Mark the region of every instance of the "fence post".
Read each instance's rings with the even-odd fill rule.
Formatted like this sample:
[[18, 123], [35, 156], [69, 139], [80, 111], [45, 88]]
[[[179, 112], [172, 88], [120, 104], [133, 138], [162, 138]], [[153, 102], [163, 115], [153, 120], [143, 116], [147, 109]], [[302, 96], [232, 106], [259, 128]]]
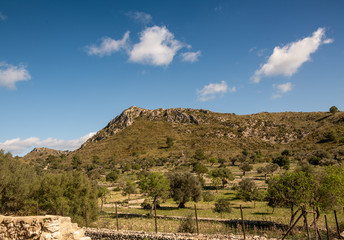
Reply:
[[341, 239], [339, 226], [338, 223], [336, 210], [334, 210], [334, 212], [336, 224], [338, 236], [339, 239]]
[[155, 231], [157, 234], [157, 220], [156, 207], [156, 202], [154, 203], [155, 217]]
[[245, 229], [244, 218], [242, 209], [242, 205], [240, 205], [241, 216], [242, 220], [242, 227], [244, 238], [244, 240], [246, 239]]
[[86, 228], [88, 228], [88, 224], [87, 213], [87, 206], [85, 203], [85, 216]]
[[199, 228], [198, 223], [197, 210], [196, 204], [194, 205], [195, 211], [195, 217], [197, 229], [197, 233], [199, 236]]
[[327, 235], [327, 240], [330, 240], [329, 236], [329, 232], [327, 220], [327, 216], [325, 215], [324, 214], [326, 227]]
[[36, 214], [38, 217], [39, 213], [39, 206], [37, 201], [36, 206]]
[[116, 222], [116, 226], [117, 232], [119, 230], [118, 217], [117, 204], [116, 202], [115, 204], [115, 208]]

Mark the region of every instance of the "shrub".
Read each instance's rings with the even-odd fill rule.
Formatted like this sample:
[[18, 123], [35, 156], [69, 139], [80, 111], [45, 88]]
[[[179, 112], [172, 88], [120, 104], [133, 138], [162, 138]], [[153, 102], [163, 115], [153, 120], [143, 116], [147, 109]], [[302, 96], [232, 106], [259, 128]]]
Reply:
[[203, 201], [206, 202], [211, 202], [215, 200], [215, 197], [212, 193], [208, 192], [203, 192]]
[[189, 233], [195, 233], [196, 231], [194, 224], [194, 219], [193, 221], [192, 215], [188, 215], [186, 218], [181, 220], [180, 225], [178, 229], [178, 232]]
[[336, 106], [332, 106], [329, 110], [333, 115], [335, 113], [338, 112], [338, 108]]
[[222, 198], [218, 199], [215, 203], [215, 205], [214, 212], [223, 213], [230, 213], [232, 210], [230, 206], [230, 204], [229, 200], [224, 198]]

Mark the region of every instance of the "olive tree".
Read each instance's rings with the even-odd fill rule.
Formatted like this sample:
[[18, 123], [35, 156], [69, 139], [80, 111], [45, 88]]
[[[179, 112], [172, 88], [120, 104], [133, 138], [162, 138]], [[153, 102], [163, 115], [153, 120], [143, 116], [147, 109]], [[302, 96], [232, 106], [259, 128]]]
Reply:
[[170, 183], [170, 187], [171, 197], [179, 204], [178, 207], [181, 208], [185, 208], [185, 203], [191, 200], [196, 202], [200, 200], [202, 195], [202, 187], [200, 182], [198, 178], [194, 176], [190, 173], [180, 173], [176, 172], [178, 173], [173, 173], [169, 174], [168, 178]]

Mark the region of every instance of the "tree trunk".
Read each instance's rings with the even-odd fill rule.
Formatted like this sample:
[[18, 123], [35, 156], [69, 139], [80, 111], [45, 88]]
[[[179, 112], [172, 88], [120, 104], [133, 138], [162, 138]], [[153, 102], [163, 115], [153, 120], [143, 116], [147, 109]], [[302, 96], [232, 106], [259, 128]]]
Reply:
[[265, 180], [266, 182], [267, 179], [267, 174], [266, 173], [264, 174]]
[[103, 206], [104, 200], [105, 199], [101, 198], [101, 212], [103, 212]]
[[185, 208], [185, 202], [180, 202], [178, 206], [178, 208]]

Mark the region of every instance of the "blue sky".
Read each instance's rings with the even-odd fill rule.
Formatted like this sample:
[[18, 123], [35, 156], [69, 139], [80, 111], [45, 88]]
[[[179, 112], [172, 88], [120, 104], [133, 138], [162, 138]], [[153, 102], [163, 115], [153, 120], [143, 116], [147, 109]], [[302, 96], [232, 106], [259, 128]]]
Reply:
[[344, 109], [344, 1], [203, 1], [33, 1], [1, 0], [0, 5], [0, 101], [2, 113], [0, 120], [0, 148], [21, 155], [33, 148], [43, 146], [59, 149], [75, 149], [93, 133], [101, 129], [113, 118], [132, 105], [150, 109], [179, 107], [208, 109], [212, 111], [241, 114], [247, 114], [265, 111], [272, 112], [295, 111], [327, 111], [333, 104], [340, 109]]

